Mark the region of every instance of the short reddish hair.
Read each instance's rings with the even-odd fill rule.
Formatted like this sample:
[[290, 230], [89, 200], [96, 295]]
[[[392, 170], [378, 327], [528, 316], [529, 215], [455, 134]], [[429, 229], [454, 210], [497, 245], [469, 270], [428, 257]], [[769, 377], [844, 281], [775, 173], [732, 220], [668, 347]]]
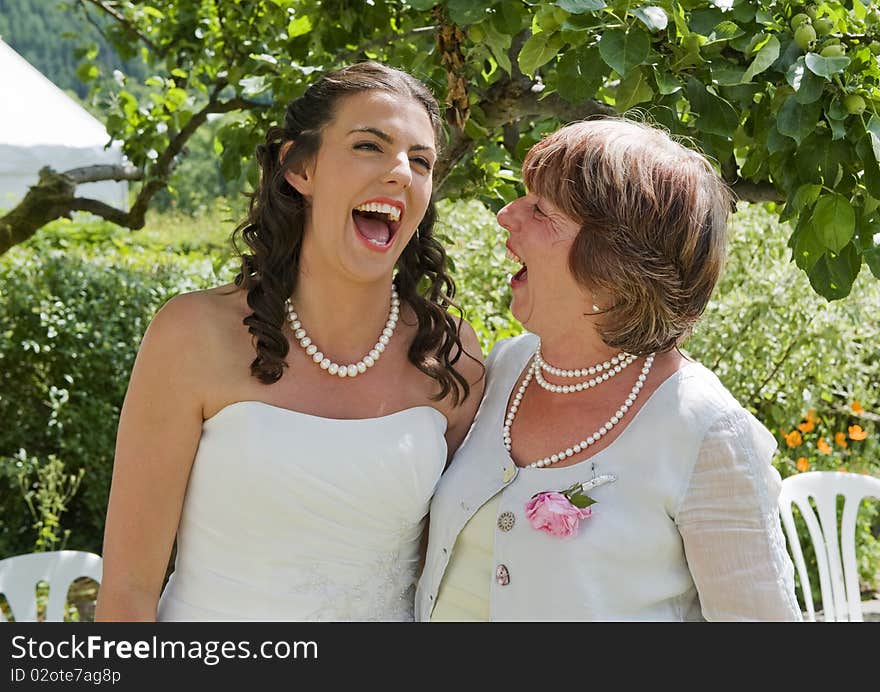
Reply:
[[582, 226], [569, 253], [569, 266], [576, 279], [595, 294], [602, 307], [601, 336], [608, 346], [639, 355], [674, 348], [685, 339], [703, 312], [720, 275], [726, 250], [726, 225], [733, 198], [731, 191], [703, 155], [678, 143], [662, 130], [642, 123], [613, 118], [572, 123], [545, 137], [528, 152], [523, 165], [523, 180], [531, 192], [546, 199]]

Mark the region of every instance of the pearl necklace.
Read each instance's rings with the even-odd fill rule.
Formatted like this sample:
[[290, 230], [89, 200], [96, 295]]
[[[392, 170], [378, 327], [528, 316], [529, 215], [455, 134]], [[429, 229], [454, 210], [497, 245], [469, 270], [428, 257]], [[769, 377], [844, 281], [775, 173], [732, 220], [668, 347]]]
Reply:
[[[562, 370], [547, 363], [543, 358], [539, 345], [534, 357], [536, 364], [541, 367], [535, 368], [534, 376], [537, 383], [544, 389], [551, 392], [565, 394], [579, 392], [596, 386], [618, 374], [636, 359], [635, 355], [622, 353], [608, 361], [586, 368], [574, 370]], [[595, 375], [595, 377], [573, 384], [557, 385], [546, 381], [542, 374], [543, 370], [562, 377], [580, 377], [584, 375]]]
[[331, 376], [335, 375], [340, 378], [355, 377], [375, 365], [389, 342], [399, 318], [399, 308], [400, 302], [396, 288], [392, 285], [391, 291], [390, 308], [388, 319], [377, 342], [365, 356], [355, 364], [341, 365], [333, 362], [323, 354], [308, 336], [299, 319], [289, 298], [286, 301], [289, 322], [299, 344], [319, 367]]
[[[593, 445], [610, 431], [624, 416], [634, 403], [647, 378], [656, 354], [652, 354], [647, 357], [644, 365], [633, 387], [623, 403], [609, 420], [596, 431], [579, 442], [553, 454], [528, 464], [526, 468], [540, 468], [551, 465], [569, 458]], [[510, 404], [502, 431], [503, 443], [506, 450], [510, 452], [512, 447], [511, 432], [512, 425], [524, 394], [531, 380], [540, 369], [537, 358], [534, 359]]]

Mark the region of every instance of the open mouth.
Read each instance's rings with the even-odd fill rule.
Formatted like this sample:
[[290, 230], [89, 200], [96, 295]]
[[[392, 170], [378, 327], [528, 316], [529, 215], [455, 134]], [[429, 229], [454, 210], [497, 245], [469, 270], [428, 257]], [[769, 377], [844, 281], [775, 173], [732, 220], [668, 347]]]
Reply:
[[519, 256], [507, 245], [507, 251], [506, 255], [508, 259], [523, 266], [511, 277], [511, 283], [521, 282], [526, 280], [528, 271], [527, 266]]
[[400, 226], [400, 221], [402, 214], [402, 207], [385, 202], [369, 201], [359, 205], [353, 209], [352, 214], [353, 223], [360, 237], [369, 245], [378, 249], [386, 249], [390, 246]]

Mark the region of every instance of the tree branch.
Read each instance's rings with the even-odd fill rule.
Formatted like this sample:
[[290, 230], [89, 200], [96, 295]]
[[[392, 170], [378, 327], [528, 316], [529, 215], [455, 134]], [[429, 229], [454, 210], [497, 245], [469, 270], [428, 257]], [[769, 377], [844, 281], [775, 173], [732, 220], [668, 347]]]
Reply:
[[135, 167], [126, 164], [122, 165], [99, 164], [71, 169], [61, 174], [71, 179], [76, 185], [85, 183], [112, 180], [119, 181], [123, 180], [134, 181], [143, 179], [143, 171]]
[[81, 3], [86, 2], [106, 13], [129, 32], [145, 43], [149, 47], [154, 51], [159, 54], [163, 53], [155, 43], [142, 33], [121, 14], [102, 0], [80, 0]]
[[[188, 140], [207, 119], [209, 114], [245, 109], [263, 109], [269, 107], [240, 98], [218, 101], [218, 95], [227, 85], [221, 81], [215, 87], [206, 106], [194, 114], [146, 173], [128, 165], [99, 165], [82, 167], [59, 173], [46, 166], [40, 171], [38, 183], [31, 187], [19, 204], [0, 219], [0, 255], [34, 235], [45, 224], [62, 217], [69, 217], [74, 210], [91, 212], [120, 226], [136, 230], [143, 228], [149, 203], [157, 192], [166, 187], [176, 160]], [[130, 210], [126, 212], [94, 199], [74, 197], [77, 184], [103, 180], [146, 180]]]
[[739, 179], [731, 184], [731, 188], [739, 200], [750, 202], [775, 202], [780, 203], [785, 202], [785, 198], [776, 189], [772, 183], [756, 183]]

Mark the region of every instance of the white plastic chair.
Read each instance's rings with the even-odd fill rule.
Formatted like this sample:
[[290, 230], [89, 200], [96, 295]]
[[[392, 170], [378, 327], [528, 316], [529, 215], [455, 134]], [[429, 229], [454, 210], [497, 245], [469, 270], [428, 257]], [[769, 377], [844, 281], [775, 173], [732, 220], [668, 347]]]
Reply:
[[[880, 478], [865, 475], [837, 472], [819, 471], [798, 474], [784, 478], [779, 499], [780, 514], [800, 581], [809, 621], [815, 621], [815, 612], [808, 575], [792, 512], [792, 503], [796, 504], [805, 522], [815, 550], [825, 622], [863, 620], [855, 550], [855, 524], [860, 504], [864, 498], [880, 499]], [[837, 498], [840, 494], [845, 498], [841, 520], [838, 527]], [[818, 513], [818, 520], [809, 500], [810, 496], [814, 500]]]
[[[100, 583], [102, 578], [102, 557], [86, 551], [67, 550], [19, 555], [0, 560], [0, 591], [6, 598], [16, 622], [37, 622], [36, 585], [44, 580], [50, 584], [45, 618], [45, 622], [60, 622], [64, 620], [65, 605], [70, 584], [79, 577], [88, 577]], [[0, 613], [0, 622], [6, 621]]]

